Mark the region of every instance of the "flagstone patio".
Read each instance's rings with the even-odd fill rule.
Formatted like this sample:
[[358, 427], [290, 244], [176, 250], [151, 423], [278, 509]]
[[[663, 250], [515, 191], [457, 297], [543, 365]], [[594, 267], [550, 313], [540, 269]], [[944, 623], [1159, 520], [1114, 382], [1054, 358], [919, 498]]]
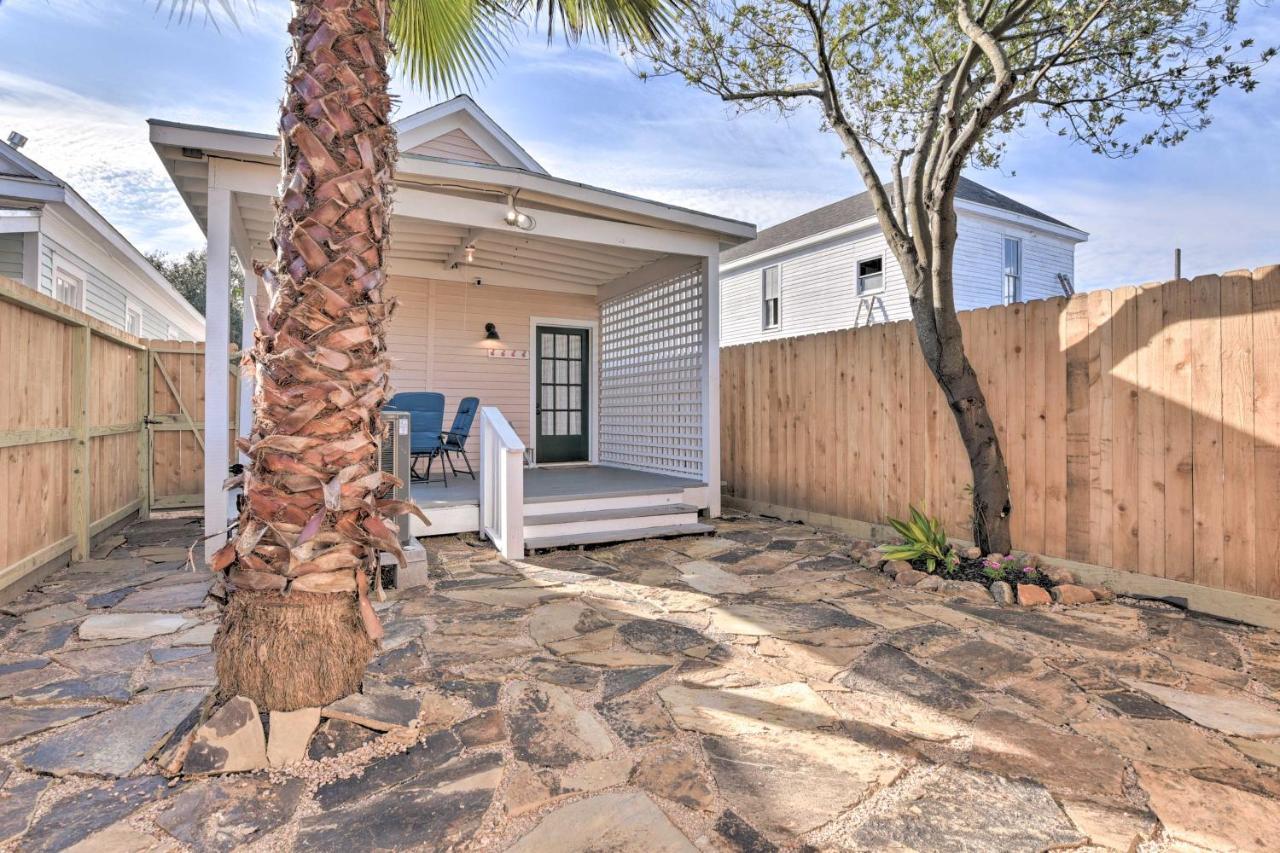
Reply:
[[[315, 714], [272, 718], [265, 745], [252, 710], [233, 702], [210, 726], [211, 638], [218, 612], [208, 577], [184, 570], [182, 558], [199, 525], [183, 518], [143, 522], [0, 611], [0, 845], [27, 850], [293, 850], [766, 851], [788, 849], [1040, 850], [1047, 847], [1273, 849], [1280, 813], [1280, 634], [1187, 615], [1163, 604], [1125, 600], [1072, 608], [1004, 609], [968, 590], [903, 588], [863, 563], [871, 544], [776, 521], [740, 516], [720, 521], [715, 536], [634, 543], [507, 562], [472, 537], [429, 538], [432, 586], [393, 593], [379, 606], [389, 632], [364, 692], [325, 709], [314, 736]], [[253, 772], [215, 775], [219, 766], [263, 767]]]

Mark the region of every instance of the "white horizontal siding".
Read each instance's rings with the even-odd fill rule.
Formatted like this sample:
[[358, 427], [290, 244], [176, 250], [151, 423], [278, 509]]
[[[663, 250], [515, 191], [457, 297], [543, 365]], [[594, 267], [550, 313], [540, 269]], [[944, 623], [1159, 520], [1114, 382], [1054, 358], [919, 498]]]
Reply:
[[0, 234], [0, 276], [21, 281], [23, 273], [23, 255], [24, 235], [19, 233]]
[[[905, 320], [911, 315], [904, 277], [877, 226], [739, 267], [721, 276], [721, 346], [835, 330], [865, 323], [865, 307], [860, 317], [855, 282], [858, 261], [883, 256], [886, 288], [874, 313], [875, 322]], [[960, 211], [954, 266], [956, 307], [963, 310], [1002, 304], [1003, 239], [1006, 235], [1023, 240], [1023, 300], [1063, 295], [1057, 277], [1060, 272], [1074, 279], [1074, 244], [1069, 240], [1042, 231]], [[781, 271], [781, 321], [778, 329], [762, 329], [762, 269], [777, 264]]]
[[412, 148], [409, 153], [425, 155], [490, 165], [499, 165], [497, 161], [465, 132], [460, 127]]

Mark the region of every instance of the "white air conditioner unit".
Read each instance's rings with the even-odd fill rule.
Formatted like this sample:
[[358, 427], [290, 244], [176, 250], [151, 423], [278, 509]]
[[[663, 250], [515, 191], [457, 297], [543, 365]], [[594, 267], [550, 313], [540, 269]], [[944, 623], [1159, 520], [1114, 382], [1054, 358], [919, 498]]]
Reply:
[[[387, 429], [379, 445], [380, 459], [380, 470], [390, 473], [401, 481], [401, 485], [393, 488], [393, 497], [397, 500], [408, 501], [412, 499], [411, 495], [410, 480], [411, 456], [410, 413], [397, 411], [386, 410], [381, 414]], [[399, 529], [399, 538], [402, 545], [407, 545], [413, 542], [410, 532], [410, 519], [408, 514], [401, 514], [395, 519]]]

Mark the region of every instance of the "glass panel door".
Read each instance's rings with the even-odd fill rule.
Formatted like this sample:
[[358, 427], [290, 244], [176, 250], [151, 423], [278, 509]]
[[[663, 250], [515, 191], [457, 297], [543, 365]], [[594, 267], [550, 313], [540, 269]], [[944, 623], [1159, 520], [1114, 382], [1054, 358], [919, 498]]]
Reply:
[[537, 459], [539, 463], [589, 461], [589, 330], [539, 326], [536, 331], [537, 376], [535, 423], [537, 439]]

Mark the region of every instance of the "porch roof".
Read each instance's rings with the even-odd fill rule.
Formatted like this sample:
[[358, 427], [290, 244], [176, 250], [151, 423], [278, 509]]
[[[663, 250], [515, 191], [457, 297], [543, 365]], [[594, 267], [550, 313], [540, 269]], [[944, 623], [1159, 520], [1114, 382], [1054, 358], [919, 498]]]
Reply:
[[[394, 274], [453, 280], [481, 279], [487, 284], [542, 288], [589, 293], [673, 254], [699, 257], [754, 238], [754, 225], [556, 177], [522, 166], [469, 162], [402, 151], [397, 164], [397, 193], [388, 270]], [[278, 182], [277, 138], [271, 135], [154, 120], [149, 121], [152, 144], [200, 227], [208, 233], [208, 188], [216, 185], [233, 191], [233, 247], [243, 260], [268, 260], [273, 214], [271, 204]], [[535, 228], [525, 232], [502, 221], [513, 193], [518, 207], [534, 218]]]

